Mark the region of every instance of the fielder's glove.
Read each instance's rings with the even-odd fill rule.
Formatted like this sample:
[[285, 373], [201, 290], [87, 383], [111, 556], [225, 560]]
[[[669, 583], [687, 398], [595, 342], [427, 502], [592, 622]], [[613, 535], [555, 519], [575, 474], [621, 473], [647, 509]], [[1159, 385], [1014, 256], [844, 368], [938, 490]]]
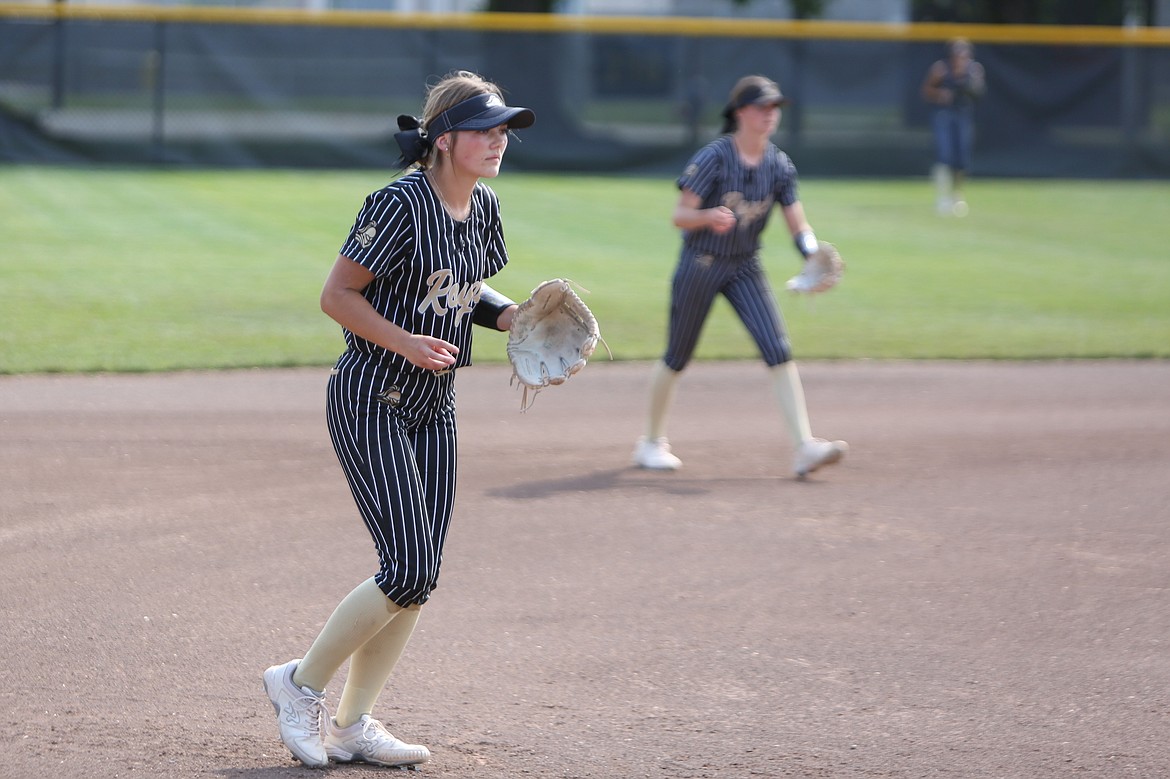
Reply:
[[530, 298], [518, 306], [509, 330], [507, 354], [513, 368], [512, 383], [518, 382], [524, 388], [521, 409], [527, 410], [529, 390], [535, 395], [548, 386], [561, 384], [584, 367], [601, 339], [598, 323], [589, 308], [573, 290], [567, 280], [553, 279], [542, 283], [533, 290]]
[[816, 249], [805, 258], [803, 270], [797, 275], [788, 280], [786, 285], [787, 289], [796, 293], [816, 294], [831, 289], [841, 281], [845, 265], [836, 247], [829, 243], [820, 241]]

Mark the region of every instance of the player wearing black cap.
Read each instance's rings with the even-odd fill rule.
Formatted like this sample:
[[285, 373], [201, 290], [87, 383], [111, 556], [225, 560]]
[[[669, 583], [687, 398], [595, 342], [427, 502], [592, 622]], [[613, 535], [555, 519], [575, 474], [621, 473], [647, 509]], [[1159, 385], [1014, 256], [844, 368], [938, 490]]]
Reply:
[[785, 325], [760, 261], [760, 237], [777, 203], [798, 249], [805, 258], [817, 250], [817, 241], [797, 195], [797, 172], [790, 158], [770, 141], [780, 122], [781, 106], [788, 102], [774, 81], [756, 74], [740, 79], [733, 88], [724, 111], [723, 135], [696, 152], [676, 182], [681, 193], [673, 214], [673, 223], [684, 231], [681, 255], [672, 280], [668, 340], [665, 355], [655, 367], [651, 382], [649, 415], [645, 435], [638, 441], [633, 454], [634, 463], [644, 468], [673, 470], [682, 466], [665, 436], [666, 420], [679, 376], [692, 358], [703, 325], [718, 294], [724, 295], [752, 336], [772, 377], [773, 385], [795, 449], [793, 471], [799, 478], [841, 459], [848, 447], [844, 441], [829, 441], [812, 436], [802, 386], [791, 351]]
[[[533, 111], [505, 105], [498, 87], [472, 73], [459, 70], [430, 88], [421, 119], [401, 115], [396, 139], [402, 151], [402, 166], [413, 170], [367, 197], [329, 274], [321, 296], [321, 308], [342, 326], [346, 347], [328, 380], [326, 421], [336, 454], [378, 555], [379, 571], [351, 591], [339, 604], [304, 657], [271, 667], [264, 674], [264, 686], [277, 713], [281, 738], [294, 756], [307, 766], [322, 767], [330, 760], [396, 766], [420, 764], [431, 755], [425, 746], [403, 743], [372, 717], [372, 709], [414, 629], [421, 607], [436, 585], [455, 494], [457, 454], [454, 381], [457, 368], [470, 364], [472, 323], [507, 331], [517, 305], [484, 284], [508, 262], [497, 197], [480, 179], [496, 177], [512, 130], [533, 124]], [[334, 719], [325, 710], [325, 686], [347, 660], [350, 667]]]

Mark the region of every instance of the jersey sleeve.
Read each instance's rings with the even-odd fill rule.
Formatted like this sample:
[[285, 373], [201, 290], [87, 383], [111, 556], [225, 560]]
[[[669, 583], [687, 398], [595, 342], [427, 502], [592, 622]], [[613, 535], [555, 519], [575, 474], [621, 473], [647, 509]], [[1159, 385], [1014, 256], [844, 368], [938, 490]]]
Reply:
[[794, 204], [799, 199], [798, 188], [798, 176], [796, 166], [784, 151], [777, 149], [775, 153], [778, 172], [776, 179], [775, 200], [780, 206], [785, 207]]
[[708, 145], [697, 152], [688, 163], [676, 181], [677, 187], [681, 190], [685, 189], [695, 193], [705, 202], [715, 193], [719, 183], [721, 170], [720, 159], [713, 145]]
[[411, 210], [402, 199], [384, 189], [373, 193], [367, 197], [353, 224], [350, 232], [341, 249], [340, 254], [358, 263], [377, 276], [385, 276], [397, 269], [410, 255], [410, 245], [413, 235]]
[[489, 278], [499, 273], [509, 260], [503, 229], [499, 199], [490, 188], [481, 183], [478, 187], [483, 204], [484, 219], [483, 223], [484, 237], [484, 261], [483, 278]]

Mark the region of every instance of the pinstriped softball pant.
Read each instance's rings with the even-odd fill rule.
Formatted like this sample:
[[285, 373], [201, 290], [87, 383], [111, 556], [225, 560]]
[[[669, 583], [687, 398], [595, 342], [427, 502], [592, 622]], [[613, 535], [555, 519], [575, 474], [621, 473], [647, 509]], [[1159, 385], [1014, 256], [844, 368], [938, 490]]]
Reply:
[[692, 358], [703, 327], [718, 294], [725, 296], [757, 345], [766, 364], [772, 367], [793, 359], [784, 321], [769, 285], [758, 256], [738, 257], [724, 257], [700, 253], [685, 247], [672, 280], [668, 342], [663, 360], [668, 367], [677, 372], [682, 371]]
[[426, 602], [437, 583], [443, 549], [453, 509], [457, 471], [457, 428], [453, 386], [454, 372], [438, 375], [422, 372], [398, 372], [347, 351], [338, 362], [327, 386], [327, 423], [334, 448], [358, 508], [375, 545], [380, 566], [374, 580], [390, 600], [402, 607]]

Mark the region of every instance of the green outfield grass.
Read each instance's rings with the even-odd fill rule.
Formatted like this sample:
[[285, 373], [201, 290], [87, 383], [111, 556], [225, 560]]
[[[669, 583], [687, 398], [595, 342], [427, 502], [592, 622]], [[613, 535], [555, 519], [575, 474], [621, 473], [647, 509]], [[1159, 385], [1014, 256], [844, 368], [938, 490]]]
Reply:
[[[106, 170], [0, 166], [0, 373], [59, 371], [128, 371], [329, 364], [341, 349], [340, 330], [318, 309], [319, 288], [365, 195], [389, 179], [386, 172]], [[837, 243], [849, 265], [843, 286], [811, 301], [781, 292], [784, 280], [799, 269], [798, 255], [774, 218], [763, 251], [800, 359], [1170, 357], [1170, 182], [975, 180], [968, 190], [972, 213], [963, 220], [936, 217], [926, 177], [899, 181], [805, 179], [801, 197], [820, 238]], [[630, 178], [506, 173], [491, 183], [502, 199], [512, 262], [492, 285], [518, 299], [545, 277], [569, 277], [584, 288], [616, 360], [658, 357], [664, 341], [668, 286], [680, 239], [668, 220], [676, 194], [670, 177]], [[754, 347], [726, 305], [720, 303], [703, 336], [700, 358], [752, 358]], [[479, 330], [476, 361], [503, 361], [503, 336]]]

